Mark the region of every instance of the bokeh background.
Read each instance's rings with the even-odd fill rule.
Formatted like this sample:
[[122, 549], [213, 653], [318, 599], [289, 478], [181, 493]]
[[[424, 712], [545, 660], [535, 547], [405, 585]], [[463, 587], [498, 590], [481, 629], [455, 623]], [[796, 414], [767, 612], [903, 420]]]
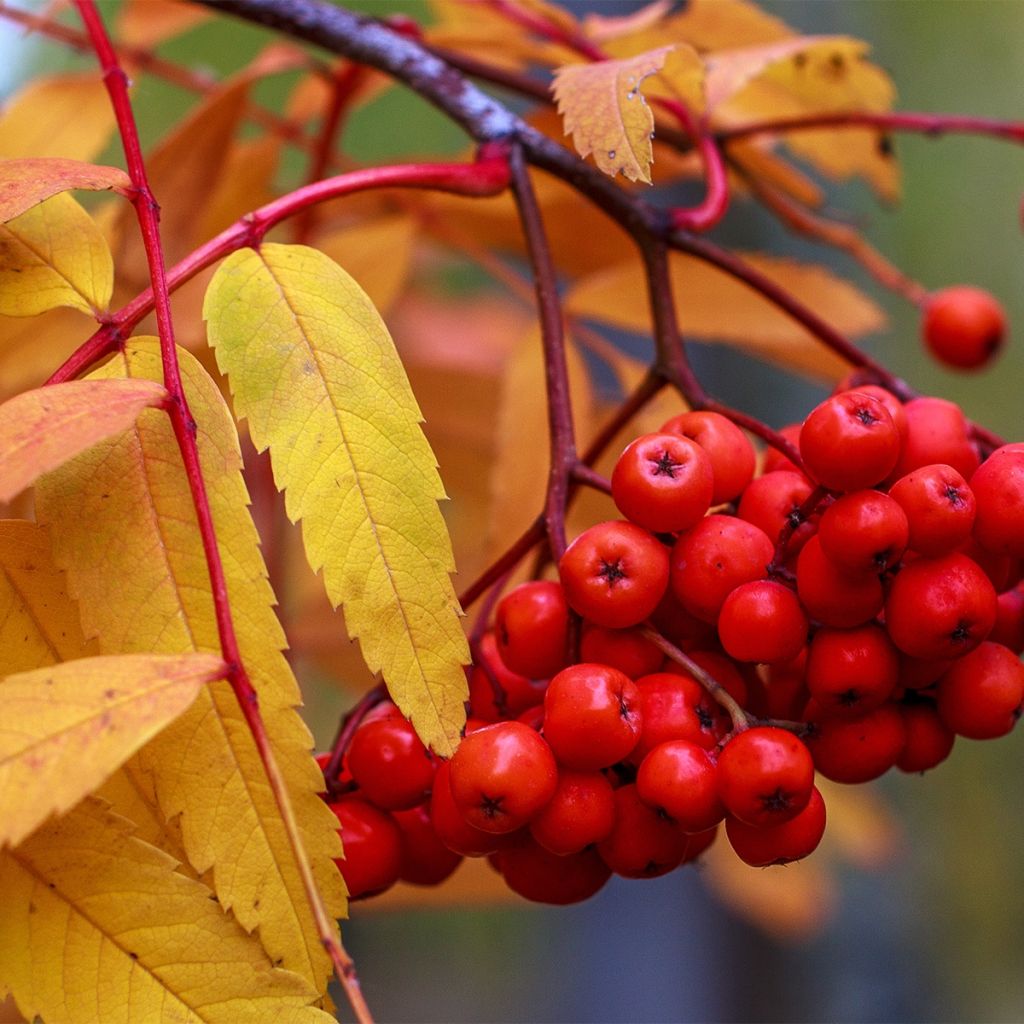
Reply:
[[[992, 743], [960, 742], [949, 760], [924, 778], [894, 775], [874, 784], [868, 805], [854, 804], [846, 816], [852, 833], [828, 849], [811, 882], [796, 869], [769, 869], [773, 895], [764, 903], [746, 889], [724, 902], [701, 870], [685, 870], [653, 882], [615, 881], [586, 905], [553, 910], [509, 902], [480, 902], [474, 886], [462, 886], [453, 902], [413, 909], [356, 905], [342, 931], [380, 1021], [1024, 1021], [1024, 763], [1020, 734]], [[859, 224], [881, 250], [929, 288], [966, 281], [991, 289], [1007, 306], [1012, 326], [1010, 347], [993, 369], [958, 377], [927, 361], [917, 340], [917, 313], [896, 297], [879, 292], [858, 268], [834, 253], [784, 236], [770, 219], [737, 202], [721, 229], [722, 239], [831, 264], [874, 296], [890, 316], [890, 328], [867, 343], [871, 351], [918, 388], [960, 401], [968, 415], [1015, 439], [1023, 436], [1024, 314], [1020, 202], [1024, 187], [1024, 150], [984, 138], [899, 136], [895, 145], [904, 170], [904, 199], [896, 209], [882, 209], [861, 185], [832, 189], [832, 206]], [[1024, 3], [1019, 0], [867, 0], [848, 4], [806, 0], [771, 0], [762, 6], [803, 32], [850, 34], [867, 40], [898, 86], [900, 108], [1024, 119]], [[346, 135], [345, 150], [361, 160], [388, 160], [404, 154], [456, 152], [465, 140], [417, 100], [395, 90], [356, 113]], [[714, 393], [777, 426], [798, 417], [826, 391], [719, 347], [694, 346], [694, 362]], [[240, 66], [267, 37], [225, 20], [189, 32], [160, 51], [176, 60], [224, 74]], [[88, 65], [70, 53], [0, 24], [0, 91], [5, 97], [36, 71]], [[340, 712], [353, 698], [310, 666], [302, 680], [318, 743], [328, 744]], [[145, 77], [135, 91], [145, 135], [151, 141], [180, 116], [190, 98]], [[420, 3], [359, 3], [373, 13], [424, 13]], [[593, 4], [602, 14], [629, 11], [637, 4]], [[454, 282], [467, 294], [479, 284], [464, 272]], [[281, 182], [299, 173], [297, 162], [284, 162]], [[100, 3], [112, 17], [118, 4]]]

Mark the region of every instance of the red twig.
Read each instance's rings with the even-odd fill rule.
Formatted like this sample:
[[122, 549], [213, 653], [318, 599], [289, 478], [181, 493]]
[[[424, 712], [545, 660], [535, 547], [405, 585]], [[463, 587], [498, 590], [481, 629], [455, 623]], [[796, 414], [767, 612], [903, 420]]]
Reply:
[[[494, 144], [481, 147], [478, 161], [472, 163], [408, 164], [353, 171], [300, 188], [250, 213], [192, 252], [166, 274], [166, 284], [169, 291], [174, 291], [204, 269], [240, 248], [257, 245], [274, 226], [312, 205], [331, 199], [374, 188], [407, 187], [435, 189], [468, 196], [492, 196], [503, 190], [508, 183], [508, 167], [504, 148]], [[154, 293], [151, 287], [139, 295], [115, 314], [58, 368], [46, 383], [51, 384], [73, 379], [98, 360], [116, 349], [122, 340], [155, 307]]]
[[168, 285], [159, 230], [159, 208], [150, 188], [129, 95], [127, 81], [93, 0], [74, 0], [101, 65], [122, 140], [129, 174], [136, 191], [133, 201], [142, 235], [152, 284], [165, 384], [171, 400], [167, 408], [185, 469], [206, 560], [222, 655], [229, 668], [228, 678], [256, 746], [286, 832], [322, 944], [330, 956], [358, 1020], [369, 1023], [373, 1020], [361, 993], [354, 965], [336, 937], [336, 927], [325, 909], [304, 848], [283, 775], [281, 774], [259, 708], [259, 699], [241, 657], [231, 613], [227, 585], [196, 442], [197, 426], [190, 411], [181, 379], [171, 317]]
[[599, 61], [605, 59], [604, 53], [584, 36], [565, 27], [511, 0], [483, 0], [492, 8], [498, 11], [509, 20], [536, 33], [546, 40], [564, 45], [590, 60]]
[[339, 795], [338, 781], [345, 753], [350, 745], [353, 734], [371, 710], [390, 698], [384, 683], [379, 683], [363, 695], [354, 707], [344, 716], [332, 745], [329, 759], [323, 770], [328, 797], [332, 799]]

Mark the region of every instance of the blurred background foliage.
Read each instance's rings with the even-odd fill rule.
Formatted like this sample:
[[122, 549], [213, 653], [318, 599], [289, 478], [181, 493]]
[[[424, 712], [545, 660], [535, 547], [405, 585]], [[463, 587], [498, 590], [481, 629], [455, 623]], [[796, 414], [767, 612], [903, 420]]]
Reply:
[[[884, 863], [867, 853], [810, 886], [796, 868], [769, 869], [777, 891], [790, 872], [797, 898], [814, 903], [775, 931], [752, 923], [753, 906], [726, 906], [705, 886], [701, 871], [685, 870], [652, 882], [614, 881], [587, 905], [555, 910], [508, 903], [499, 906], [444, 904], [413, 910], [375, 910], [373, 904], [356, 904], [343, 932], [380, 1021], [1024, 1021], [1024, 885], [1024, 777], [1019, 734], [995, 743], [960, 741], [950, 760], [924, 778], [891, 775], [875, 785], [900, 833], [886, 838]], [[926, 360], [918, 341], [916, 310], [878, 288], [845, 257], [786, 235], [748, 203], [736, 202], [718, 234], [727, 242], [827, 263], [871, 293], [889, 314], [891, 328], [867, 342], [870, 351], [919, 389], [959, 401], [968, 415], [1013, 439], [1020, 438], [1024, 357], [1020, 204], [1024, 179], [1024, 151], [982, 138], [899, 136], [895, 144], [904, 172], [904, 199], [894, 210], [881, 209], [863, 186], [830, 187], [831, 207], [861, 226], [881, 251], [929, 288], [966, 281], [991, 289], [1006, 305], [1012, 327], [1010, 347], [992, 370], [959, 377]], [[1024, 118], [1024, 3], [981, 0], [827, 3], [816, 0], [765, 0], [763, 7], [803, 33], [844, 33], [866, 39], [897, 84], [901, 109]], [[355, 112], [345, 133], [344, 150], [359, 161], [457, 153], [465, 144], [460, 132], [406, 90], [392, 89]], [[825, 391], [724, 348], [695, 346], [694, 362], [712, 392], [778, 426], [798, 417]], [[268, 36], [230, 19], [215, 19], [160, 47], [167, 59], [223, 76], [243, 65]], [[90, 61], [0, 23], [0, 89], [5, 97], [37, 72], [92, 66]], [[144, 142], [154, 142], [194, 103], [194, 95], [142, 75], [134, 91]], [[312, 725], [321, 745], [326, 744], [349, 697], [309, 665], [301, 672]], [[259, 83], [258, 100], [279, 108], [295, 79], [283, 74]], [[364, 0], [355, 6], [377, 15], [401, 12], [425, 18], [423, 3]], [[457, 265], [446, 283], [470, 294], [482, 286], [482, 276]], [[291, 151], [280, 165], [281, 187], [300, 182], [304, 162]], [[637, 3], [594, 4], [603, 14], [629, 11]], [[759, 916], [783, 915], [783, 896]], [[472, 897], [472, 886], [454, 887], [452, 900]], [[118, 3], [100, 0], [104, 14], [116, 15]]]

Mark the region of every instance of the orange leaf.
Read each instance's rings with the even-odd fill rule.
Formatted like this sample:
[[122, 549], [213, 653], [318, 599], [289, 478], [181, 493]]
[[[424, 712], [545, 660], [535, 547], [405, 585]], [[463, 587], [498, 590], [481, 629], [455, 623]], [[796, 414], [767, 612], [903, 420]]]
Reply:
[[116, 36], [123, 45], [150, 49], [167, 40], [176, 37], [210, 18], [210, 12], [194, 6], [167, 0], [126, 0], [118, 16]]
[[126, 172], [118, 168], [95, 165], [75, 160], [42, 157], [14, 159], [0, 162], [0, 222], [5, 223], [55, 194], [72, 189], [81, 189], [97, 191], [112, 189], [123, 191], [132, 187]]
[[7, 501], [42, 475], [102, 440], [120, 433], [132, 426], [142, 408], [159, 406], [166, 396], [164, 388], [155, 382], [139, 380], [90, 380], [69, 382], [20, 394], [0, 406], [0, 501]]

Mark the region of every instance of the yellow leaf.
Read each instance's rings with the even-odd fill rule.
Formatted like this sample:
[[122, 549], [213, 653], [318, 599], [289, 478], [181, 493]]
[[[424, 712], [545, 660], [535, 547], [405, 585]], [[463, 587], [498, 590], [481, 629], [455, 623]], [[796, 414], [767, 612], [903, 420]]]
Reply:
[[629, 58], [563, 66], [556, 70], [552, 87], [559, 111], [564, 118], [566, 134], [571, 134], [577, 151], [584, 157], [593, 154], [597, 166], [605, 173], [613, 177], [622, 172], [626, 178], [650, 183], [651, 177], [653, 115], [641, 90], [644, 80], [660, 70], [673, 47], [666, 46]]
[[105, 239], [97, 224], [70, 195], [59, 192], [0, 227], [0, 314], [11, 316], [32, 316], [58, 306], [67, 306], [98, 315], [108, 307], [113, 289], [113, 261]]
[[454, 567], [448, 533], [437, 503], [444, 495], [435, 460], [421, 429], [421, 414], [385, 325], [358, 285], [326, 255], [307, 247], [270, 244], [236, 253], [223, 262], [208, 291], [204, 311], [219, 367], [228, 377], [238, 412], [248, 419], [251, 438], [259, 451], [270, 447], [275, 482], [285, 493], [289, 518], [302, 521], [307, 558], [315, 572], [323, 568], [326, 591], [334, 605], [344, 602], [347, 630], [358, 639], [370, 671], [382, 671], [390, 693], [426, 744], [445, 756], [454, 752], [464, 720], [466, 646], [450, 574]]
[[328, 1024], [333, 1018], [310, 1005], [316, 994], [297, 974], [274, 968], [259, 943], [228, 916], [204, 885], [177, 873], [172, 858], [132, 835], [130, 823], [90, 798], [66, 816], [46, 826], [19, 847], [0, 854], [0, 890], [4, 895], [4, 912], [0, 917], [0, 991], [10, 989], [24, 1015], [67, 1024], [266, 1024]]
[[417, 226], [414, 218], [407, 214], [396, 214], [362, 222], [326, 233], [317, 238], [317, 248], [340, 264], [366, 292], [374, 307], [385, 314], [403, 289], [410, 271]]
[[[87, 633], [98, 635], [102, 654], [220, 652], [209, 582], [196, 519], [168, 417], [158, 410], [145, 410], [133, 430], [95, 446], [40, 480], [36, 489], [37, 516], [51, 531], [56, 562], [66, 569]], [[200, 875], [213, 868], [213, 884], [219, 898], [247, 930], [257, 929], [267, 953], [323, 991], [332, 966], [322, 947], [294, 860], [256, 749], [228, 682], [207, 685], [190, 708], [136, 755], [141, 770], [152, 779], [158, 805], [166, 820], [179, 815], [188, 860]], [[310, 754], [312, 739], [295, 709], [301, 700], [297, 685], [281, 652], [284, 642], [247, 502], [236, 430], [217, 387], [192, 356], [179, 351], [185, 388], [198, 429], [197, 439], [242, 656], [257, 691], [268, 734], [285, 778], [319, 887], [333, 917], [344, 913], [343, 887], [332, 858], [340, 855], [335, 818], [316, 794], [323, 780]], [[162, 379], [157, 340], [139, 339], [90, 376], [98, 378]]]
[[69, 74], [35, 79], [8, 101], [0, 117], [0, 158], [36, 157], [61, 157], [84, 161], [91, 160], [104, 149], [115, 127], [115, 120], [106, 89], [98, 71], [85, 74]]
[[126, 190], [132, 187], [127, 174], [119, 168], [90, 164], [74, 160], [42, 157], [7, 160], [0, 162], [0, 222], [9, 221], [54, 194], [71, 189], [99, 191], [111, 189]]
[[128, 429], [144, 407], [159, 406], [167, 396], [162, 385], [147, 381], [73, 381], [23, 393], [0, 405], [0, 501], [6, 502], [42, 475], [99, 441]]
[[0, 520], [0, 675], [6, 675], [94, 654], [96, 646], [83, 638], [77, 608], [67, 595], [65, 574], [53, 565], [48, 535], [35, 523], [19, 520]]
[[117, 16], [115, 36], [122, 45], [150, 49], [167, 40], [176, 37], [207, 20], [210, 16], [208, 11], [172, 0], [126, 0]]
[[[673, 253], [671, 273], [683, 333], [701, 341], [729, 343], [753, 355], [814, 376], [836, 379], [849, 369], [848, 365], [774, 304], [726, 272], [693, 257]], [[879, 330], [885, 323], [884, 313], [874, 302], [849, 283], [820, 266], [804, 264], [785, 258], [748, 254], [742, 259], [811, 308], [826, 310], [827, 322], [852, 339]], [[635, 299], [644, 293], [644, 277], [639, 262], [632, 261], [582, 280], [566, 297], [566, 310], [576, 315], [594, 318], [628, 330], [645, 333], [651, 331], [647, 306]]]
[[204, 684], [225, 676], [227, 667], [217, 656], [195, 654], [179, 656], [126, 655], [88, 658], [8, 676], [0, 682], [0, 848], [17, 845], [52, 814], [65, 812], [102, 784], [122, 763], [191, 704]]

